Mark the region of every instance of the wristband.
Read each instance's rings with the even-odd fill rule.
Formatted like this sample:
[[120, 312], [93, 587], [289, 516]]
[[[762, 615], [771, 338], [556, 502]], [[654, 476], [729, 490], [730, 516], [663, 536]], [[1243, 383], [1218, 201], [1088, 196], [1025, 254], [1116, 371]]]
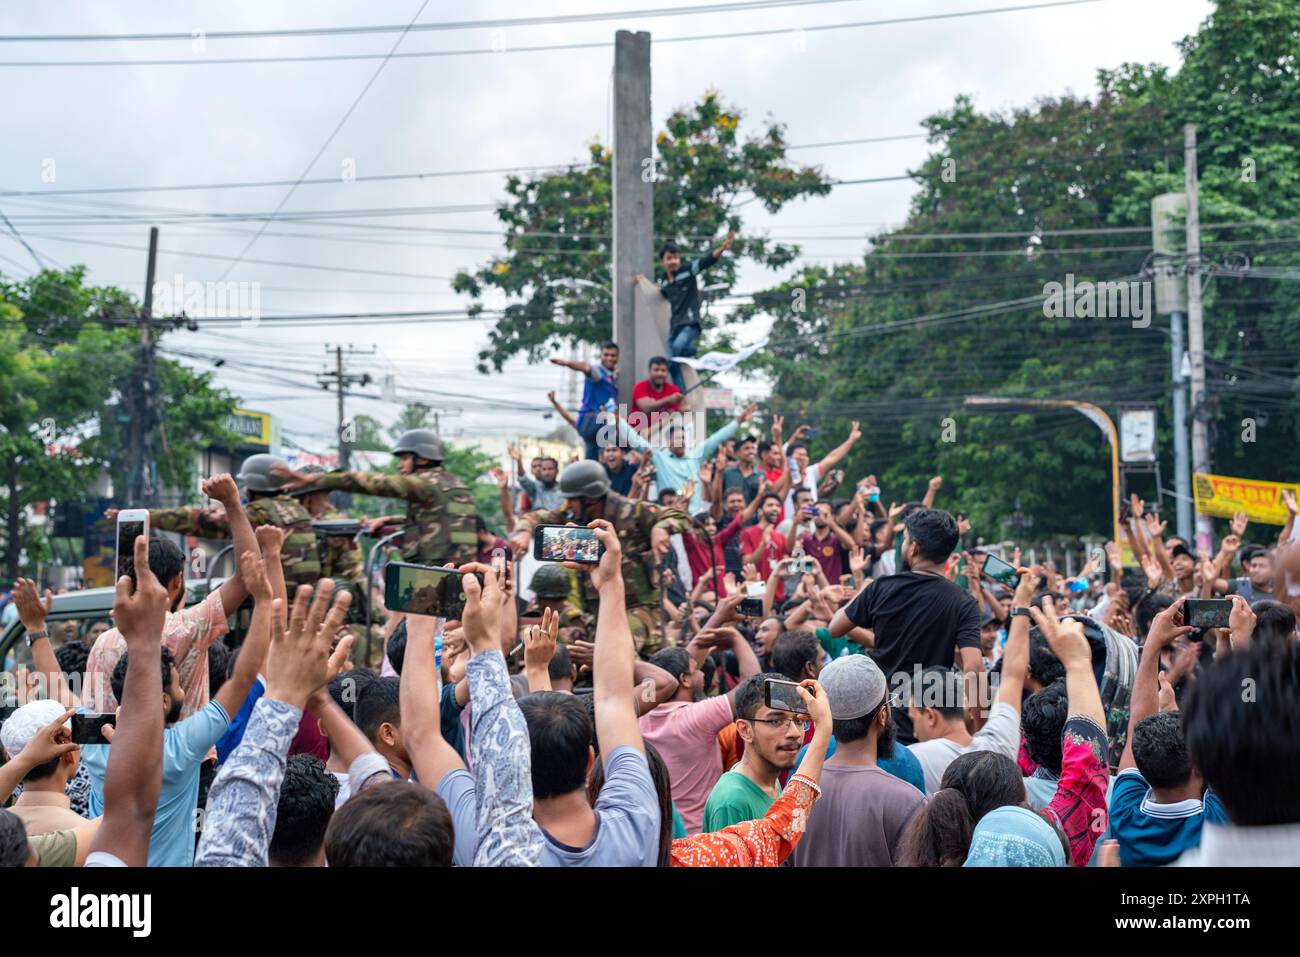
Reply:
[[1032, 621], [1032, 617], [1028, 608], [1026, 607], [1013, 607], [1010, 613], [1011, 617], [1023, 617]]
[[49, 634], [47, 629], [40, 629], [42, 630], [31, 632], [27, 632], [26, 637], [27, 646], [29, 647], [37, 640], [49, 638]]

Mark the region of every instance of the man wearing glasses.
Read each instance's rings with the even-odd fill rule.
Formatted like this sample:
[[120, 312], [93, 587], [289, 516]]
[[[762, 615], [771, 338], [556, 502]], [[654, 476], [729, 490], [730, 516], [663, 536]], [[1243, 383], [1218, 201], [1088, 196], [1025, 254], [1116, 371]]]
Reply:
[[818, 675], [831, 709], [836, 750], [824, 766], [821, 782], [822, 795], [804, 836], [788, 861], [792, 866], [891, 866], [896, 862], [902, 838], [910, 819], [926, 801], [921, 791], [883, 769], [878, 763], [894, 756], [898, 728], [893, 713], [898, 701], [889, 692], [884, 673], [869, 656], [852, 655], [833, 660]]
[[737, 734], [745, 741], [742, 759], [718, 779], [705, 805], [702, 833], [715, 832], [731, 825], [764, 817], [782, 790], [779, 775], [795, 767], [809, 724], [807, 715], [774, 709], [765, 705], [764, 688], [766, 680], [789, 681], [784, 674], [768, 673], [749, 677], [737, 688], [735, 701]]

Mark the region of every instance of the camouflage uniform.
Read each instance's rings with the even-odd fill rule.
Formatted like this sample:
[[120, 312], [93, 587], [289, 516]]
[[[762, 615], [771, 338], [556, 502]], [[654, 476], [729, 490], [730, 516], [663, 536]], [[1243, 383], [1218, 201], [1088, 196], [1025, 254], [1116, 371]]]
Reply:
[[[612, 524], [618, 536], [622, 550], [622, 571], [629, 622], [638, 650], [649, 655], [663, 640], [654, 635], [654, 624], [660, 614], [661, 593], [651, 543], [651, 532], [656, 526], [670, 535], [684, 533], [691, 528], [691, 520], [685, 512], [642, 501], [633, 501], [612, 491], [606, 493], [603, 518]], [[516, 531], [526, 530], [530, 532], [538, 525], [586, 524], [567, 500], [564, 506], [552, 510], [526, 513], [519, 520]], [[585, 609], [598, 609], [598, 595], [588, 576], [582, 576], [583, 602]]]
[[457, 565], [474, 561], [477, 553], [477, 540], [474, 517], [476, 509], [471, 492], [454, 474], [440, 467], [422, 468], [409, 475], [362, 472], [329, 472], [317, 477], [314, 484], [323, 488], [406, 500], [408, 504], [401, 549], [403, 559], [408, 562], [429, 565]]
[[[321, 540], [321, 554], [322, 576], [361, 582], [364, 578], [364, 561], [362, 547], [350, 534], [340, 536], [324, 536]], [[338, 520], [347, 520], [351, 518], [335, 508], [331, 507], [315, 519], [319, 521]]]
[[[244, 505], [245, 514], [252, 526], [269, 525], [283, 529], [282, 562], [287, 586], [290, 590], [300, 584], [315, 585], [321, 576], [321, 565], [317, 549], [316, 537], [311, 525], [311, 516], [298, 500], [283, 494], [253, 500]], [[231, 537], [228, 519], [223, 512], [207, 509], [176, 508], [172, 509], [150, 509], [150, 527], [207, 539], [227, 539]]]

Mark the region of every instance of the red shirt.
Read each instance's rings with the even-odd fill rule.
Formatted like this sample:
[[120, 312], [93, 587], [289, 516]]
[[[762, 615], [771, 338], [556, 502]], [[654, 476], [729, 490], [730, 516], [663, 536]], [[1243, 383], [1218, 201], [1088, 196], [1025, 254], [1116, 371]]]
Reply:
[[[666, 381], [660, 390], [655, 390], [650, 380], [646, 379], [635, 383], [632, 396], [633, 411], [639, 412], [638, 400], [644, 398], [659, 400], [667, 396], [682, 393], [672, 381]], [[649, 416], [648, 421], [649, 427], [653, 428], [663, 413], [679, 411], [679, 402], [674, 402], [651, 413], [641, 413]]]
[[800, 543], [806, 555], [815, 558], [819, 563], [829, 583], [834, 585], [839, 584], [841, 577], [845, 574], [843, 545], [833, 532], [828, 532], [825, 538], [820, 540], [813, 535], [803, 537]]
[[[760, 555], [758, 567], [760, 578], [765, 582], [769, 577], [773, 567], [785, 555], [785, 539], [782, 534], [773, 530], [768, 544]], [[760, 524], [745, 528], [741, 533], [741, 545], [742, 557], [750, 554], [758, 548], [765, 532]]]

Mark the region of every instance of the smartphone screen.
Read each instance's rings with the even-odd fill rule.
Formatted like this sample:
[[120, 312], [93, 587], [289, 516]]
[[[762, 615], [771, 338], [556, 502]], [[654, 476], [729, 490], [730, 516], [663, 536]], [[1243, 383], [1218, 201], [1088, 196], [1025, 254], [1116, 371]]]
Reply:
[[455, 615], [449, 614], [449, 607], [454, 609], [458, 599], [459, 608], [463, 610], [464, 600], [459, 575], [454, 568], [426, 566], [391, 561], [385, 568], [385, 606], [391, 611], [435, 617], [458, 617], [459, 611]]
[[[134, 556], [134, 544], [137, 537], [145, 534], [145, 523], [143, 519], [138, 520], [132, 519], [123, 520], [120, 515], [117, 527], [117, 545], [115, 582], [127, 573]], [[132, 579], [134, 583], [134, 573]]]
[[538, 525], [534, 531], [534, 556], [538, 561], [563, 562], [567, 561], [592, 564], [599, 563], [604, 548], [592, 529], [584, 527], [549, 525]]
[[105, 744], [109, 743], [100, 730], [105, 726], [115, 726], [116, 720], [116, 713], [92, 713], [90, 714], [74, 714], [72, 718], [71, 731], [71, 742], [77, 744]]
[[766, 678], [764, 688], [764, 701], [767, 706], [775, 710], [805, 714], [809, 713], [797, 691], [798, 685], [792, 682]]
[[1228, 628], [1233, 602], [1229, 599], [1186, 599], [1183, 608], [1183, 615], [1186, 624], [1199, 629], [1220, 628]]
[[1019, 585], [1020, 577], [1015, 568], [1003, 560], [992, 554], [986, 554], [982, 570], [983, 575], [991, 580], [1015, 589]]
[[763, 613], [763, 598], [746, 597], [740, 601], [737, 607], [738, 614], [744, 617], [760, 617]]

